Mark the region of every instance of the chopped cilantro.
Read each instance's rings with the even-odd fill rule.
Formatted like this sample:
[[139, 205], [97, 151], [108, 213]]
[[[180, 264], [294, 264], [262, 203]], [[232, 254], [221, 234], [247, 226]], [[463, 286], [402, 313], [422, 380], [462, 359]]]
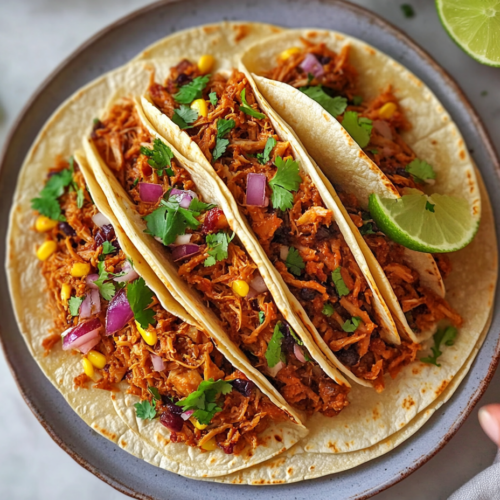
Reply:
[[370, 119], [363, 117], [359, 117], [357, 112], [349, 111], [344, 114], [342, 125], [351, 136], [358, 144], [362, 148], [366, 147], [369, 143], [373, 125]]
[[143, 419], [154, 419], [156, 416], [156, 399], [153, 399], [152, 405], [147, 399], [141, 402], [133, 405], [136, 409], [136, 414], [138, 418]]
[[303, 344], [302, 340], [298, 337], [290, 326], [288, 326], [288, 330], [290, 334], [298, 345], [301, 346], [303, 346]]
[[109, 241], [105, 241], [102, 246], [102, 255], [105, 255], [113, 253], [117, 250], [115, 246], [110, 243]]
[[355, 332], [361, 323], [362, 322], [360, 317], [353, 317], [349, 320], [345, 321], [341, 328], [347, 333], [351, 333]]
[[68, 303], [71, 316], [78, 316], [79, 314], [79, 309], [85, 297], [86, 296], [80, 297], [73, 296], [69, 299]]
[[179, 92], [178, 92], [172, 96], [178, 103], [185, 104], [191, 104], [193, 101], [202, 97], [202, 93], [206, 86], [210, 78], [210, 75], [206, 75], [201, 77], [197, 77], [193, 80], [180, 88]]
[[246, 89], [243, 89], [240, 95], [242, 103], [240, 106], [240, 111], [248, 115], [258, 119], [264, 119], [265, 115], [253, 109], [248, 103], [246, 99]]
[[434, 206], [435, 208], [435, 204], [433, 204], [428, 201], [426, 203], [425, 209], [429, 211], [434, 213], [435, 211]]
[[314, 79], [315, 78], [313, 74], [309, 72], [307, 75], [307, 86], [311, 85], [310, 84]]
[[359, 230], [360, 234], [364, 236], [366, 235], [375, 234], [375, 232], [373, 229], [373, 224], [372, 222], [368, 222], [364, 224], [359, 228]]
[[436, 174], [432, 166], [423, 160], [417, 158], [405, 167], [405, 170], [411, 174], [415, 182], [422, 183], [429, 179], [436, 179]]
[[338, 266], [332, 273], [332, 279], [336, 288], [338, 296], [340, 297], [348, 295], [350, 292], [342, 277], [341, 270], [341, 266]]
[[277, 171], [274, 177], [269, 181], [269, 185], [273, 191], [271, 199], [273, 207], [284, 211], [292, 208], [293, 198], [292, 191], [297, 191], [302, 181], [302, 179], [299, 174], [299, 166], [297, 162], [290, 158], [285, 161], [279, 155], [275, 161]]
[[415, 12], [413, 8], [410, 4], [402, 4], [401, 7], [404, 17], [409, 18], [411, 18], [415, 16]]
[[143, 278], [139, 276], [139, 278], [127, 284], [126, 289], [127, 299], [134, 314], [134, 318], [141, 326], [144, 330], [149, 327], [147, 326], [157, 324], [154, 318], [155, 314], [154, 309], [147, 309], [152, 304], [154, 295], [150, 288], [146, 284]]
[[276, 146], [277, 142], [275, 138], [273, 137], [269, 137], [266, 142], [265, 148], [263, 153], [258, 153], [256, 156], [257, 160], [262, 164], [266, 164], [270, 159], [270, 155], [274, 147]]
[[158, 171], [158, 175], [163, 175], [163, 171], [166, 170], [167, 175], [172, 176], [173, 172], [171, 168], [171, 161], [174, 156], [171, 149], [158, 138], [154, 140], [154, 146], [152, 150], [141, 145], [140, 153], [148, 157], [149, 157], [148, 164]]
[[85, 199], [83, 190], [80, 187], [77, 191], [77, 206], [80, 210], [83, 206], [84, 202]]
[[105, 281], [109, 280], [112, 273], [108, 273], [105, 268], [105, 264], [102, 260], [97, 263], [99, 274], [99, 278], [93, 282], [98, 288], [101, 295], [104, 299], [108, 301], [112, 299], [116, 292], [115, 285], [113, 282], [109, 282], [105, 283]]
[[368, 151], [375, 155], [378, 154], [379, 151], [376, 149], [369, 149]]
[[363, 101], [363, 97], [358, 95], [353, 97], [352, 102], [354, 106], [360, 106]]
[[428, 357], [420, 358], [420, 361], [431, 364], [433, 364], [439, 367], [441, 366], [436, 360], [443, 354], [439, 347], [443, 344], [447, 346], [453, 346], [458, 332], [456, 328], [452, 326], [447, 326], [449, 327], [439, 329], [433, 336], [435, 346], [431, 347], [432, 355]]
[[222, 408], [217, 405], [216, 401], [217, 395], [221, 393], [224, 395], [229, 394], [233, 388], [231, 383], [223, 380], [214, 381], [212, 377], [208, 380], [203, 381], [199, 384], [198, 389], [182, 400], [176, 403], [177, 406], [182, 406], [183, 411], [195, 410], [193, 415], [200, 424], [208, 425], [216, 413], [222, 411]]
[[62, 215], [58, 199], [59, 197], [63, 195], [66, 187], [70, 186], [73, 182], [73, 162], [71, 157], [70, 160], [70, 168], [61, 171], [51, 176], [40, 193], [40, 197], [31, 200], [31, 205], [33, 210], [37, 210], [41, 214], [53, 220], [64, 221], [67, 219]]
[[189, 206], [189, 210], [193, 212], [198, 212], [200, 213], [211, 209], [215, 207], [217, 205], [205, 203], [196, 198], [193, 198]]
[[132, 185], [133, 187], [137, 186], [138, 183], [140, 179], [138, 178], [136, 178], [133, 183]]
[[217, 106], [218, 100], [218, 98], [216, 92], [212, 92], [209, 94], [209, 98], [210, 102], [214, 107]]
[[328, 317], [329, 317], [335, 312], [334, 309], [333, 305], [330, 303], [325, 303], [322, 310], [322, 314], [323, 314]]
[[265, 320], [265, 313], [263, 311], [259, 311], [259, 324], [263, 324]]
[[217, 139], [216, 144], [212, 153], [213, 155], [213, 159], [216, 160], [222, 156], [226, 150], [229, 140], [224, 138], [224, 137], [231, 129], [235, 127], [235, 121], [231, 119], [230, 120], [222, 119], [223, 118], [217, 120]]
[[301, 271], [305, 268], [305, 264], [297, 249], [293, 247], [290, 247], [285, 263], [286, 267], [288, 268], [290, 272], [296, 276], [301, 276]]
[[285, 357], [281, 350], [281, 344], [284, 337], [283, 333], [281, 331], [281, 322], [278, 322], [275, 327], [273, 334], [269, 342], [265, 355], [267, 362], [269, 367], [272, 368], [277, 365], [280, 360], [284, 362], [286, 361]]
[[180, 108], [174, 109], [174, 114], [171, 120], [176, 124], [182, 129], [191, 128], [191, 124], [195, 122], [198, 118], [198, 114], [197, 110], [193, 109], [186, 105], [181, 105]]
[[162, 400], [161, 396], [157, 388], [153, 386], [148, 386], [148, 390], [155, 400], [159, 401], [163, 401]]
[[338, 96], [334, 97], [329, 96], [323, 89], [321, 85], [319, 85], [300, 89], [304, 93], [319, 104], [329, 113], [334, 117], [338, 116], [344, 112], [347, 106], [347, 99], [343, 97]]
[[207, 252], [209, 255], [204, 262], [204, 266], [207, 267], [214, 265], [217, 261], [221, 261], [227, 258], [228, 254], [228, 246], [231, 241], [234, 237], [234, 232], [232, 236], [228, 236], [228, 234], [223, 232], [219, 232], [219, 233], [207, 235], [206, 239], [207, 247]]

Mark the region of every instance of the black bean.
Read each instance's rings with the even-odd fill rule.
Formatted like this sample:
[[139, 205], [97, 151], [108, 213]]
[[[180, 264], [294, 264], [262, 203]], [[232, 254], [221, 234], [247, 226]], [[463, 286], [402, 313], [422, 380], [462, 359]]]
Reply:
[[300, 290], [299, 294], [301, 299], [306, 301], [310, 301], [314, 299], [316, 295], [316, 292], [313, 290], [308, 288], [304, 288]]
[[63, 232], [68, 236], [75, 236], [76, 234], [75, 230], [66, 222], [60, 222], [58, 225], [58, 229]]
[[237, 390], [239, 392], [246, 397], [250, 397], [251, 393], [255, 386], [255, 385], [252, 381], [248, 380], [240, 379], [234, 379], [232, 382], [233, 388]]
[[352, 366], [356, 365], [359, 361], [359, 355], [357, 352], [356, 347], [351, 345], [348, 349], [342, 349], [339, 351], [335, 352], [335, 354], [340, 361], [342, 363], [347, 366]]
[[327, 56], [316, 56], [321, 65], [325, 65], [329, 63], [331, 61], [331, 57]]

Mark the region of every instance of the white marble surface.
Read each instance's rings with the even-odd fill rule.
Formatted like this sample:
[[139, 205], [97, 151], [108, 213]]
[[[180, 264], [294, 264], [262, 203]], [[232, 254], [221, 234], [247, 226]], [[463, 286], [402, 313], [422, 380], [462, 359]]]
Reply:
[[[148, 3], [143, 0], [0, 0], [0, 148], [4, 144], [8, 131], [22, 107], [41, 81], [71, 52], [94, 33], [116, 19]], [[81, 468], [52, 441], [25, 405], [10, 374], [4, 358], [0, 355], [0, 498], [12, 500], [76, 500], [117, 499], [125, 497]], [[484, 120], [498, 149], [500, 137], [500, 70], [479, 65], [463, 53], [446, 35], [439, 23], [432, 0], [409, 0], [416, 10], [416, 18], [405, 19], [400, 9], [401, 0], [355, 0], [356, 3], [372, 9], [402, 29], [434, 56], [457, 80]], [[454, 490], [492, 462], [496, 449], [483, 434], [477, 423], [477, 408], [458, 433], [442, 451], [415, 473], [392, 488], [374, 497], [378, 500], [446, 499]], [[500, 372], [498, 372], [479, 405], [500, 401]]]

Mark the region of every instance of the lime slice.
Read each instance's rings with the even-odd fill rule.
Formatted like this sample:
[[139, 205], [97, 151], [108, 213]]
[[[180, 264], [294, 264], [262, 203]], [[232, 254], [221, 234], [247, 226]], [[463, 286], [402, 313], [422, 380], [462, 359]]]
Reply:
[[442, 253], [456, 251], [465, 247], [472, 241], [480, 223], [472, 218], [468, 202], [464, 199], [446, 195], [434, 194], [429, 196], [420, 193], [405, 195], [399, 199], [382, 198], [375, 194], [371, 194], [369, 200], [369, 209], [377, 227], [394, 241], [412, 250], [431, 253]]
[[480, 63], [500, 67], [500, 0], [436, 0], [437, 8], [442, 24], [452, 38], [463, 50]]

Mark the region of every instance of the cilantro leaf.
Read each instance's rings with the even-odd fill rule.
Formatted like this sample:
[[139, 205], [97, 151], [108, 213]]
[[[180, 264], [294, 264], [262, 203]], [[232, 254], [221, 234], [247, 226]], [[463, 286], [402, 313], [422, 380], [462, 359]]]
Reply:
[[217, 141], [213, 151], [213, 159], [216, 160], [220, 158], [224, 153], [229, 143], [229, 140], [225, 139], [217, 139]]
[[102, 260], [97, 263], [99, 274], [99, 278], [93, 282], [98, 288], [101, 295], [105, 300], [110, 301], [116, 293], [115, 284], [112, 282], [104, 282], [110, 279], [110, 273], [107, 272], [105, 268], [105, 264]]
[[358, 327], [361, 323], [362, 322], [360, 317], [353, 317], [349, 320], [345, 321], [342, 327], [343, 330], [348, 333], [352, 333], [356, 331]]
[[288, 268], [290, 272], [296, 276], [301, 276], [301, 271], [305, 268], [305, 264], [297, 249], [293, 247], [290, 247], [285, 263], [286, 267]]
[[423, 160], [415, 159], [409, 164], [404, 169], [411, 174], [415, 182], [422, 183], [429, 179], [436, 179], [436, 174], [432, 166]]
[[290, 334], [298, 345], [301, 346], [303, 346], [303, 344], [302, 340], [298, 337], [290, 326], [288, 326], [288, 330]]
[[104, 241], [103, 245], [102, 246], [102, 254], [100, 255], [107, 255], [113, 253], [117, 250], [115, 246], [113, 245], [108, 241]]
[[443, 354], [439, 347], [443, 344], [451, 347], [454, 343], [458, 332], [456, 328], [451, 326], [447, 326], [449, 327], [439, 329], [433, 336], [435, 346], [431, 347], [432, 355], [428, 357], [420, 358], [420, 361], [431, 364], [433, 364], [439, 367], [441, 366], [436, 360]]
[[181, 87], [177, 93], [173, 95], [174, 100], [182, 104], [191, 104], [193, 101], [202, 97], [202, 93], [209, 81], [211, 75], [207, 75], [203, 76], [197, 77], [187, 84]]
[[53, 220], [60, 221], [65, 221], [66, 219], [62, 214], [61, 209], [59, 203], [56, 198], [42, 197], [31, 199], [31, 205], [32, 209], [37, 211], [41, 214]]
[[204, 266], [207, 267], [214, 265], [217, 261], [221, 261], [227, 258], [228, 254], [228, 246], [231, 241], [234, 237], [234, 233], [230, 238], [227, 233], [220, 232], [215, 234], [210, 234], [206, 236], [207, 250], [209, 256], [204, 262]]
[[215, 403], [218, 394], [228, 395], [233, 389], [231, 382], [222, 380], [214, 381], [212, 377], [209, 380], [203, 381], [199, 384], [198, 389], [182, 400], [176, 403], [177, 406], [182, 406], [183, 412], [195, 409], [193, 416], [197, 419], [200, 424], [208, 425], [216, 413], [223, 410]]
[[347, 99], [343, 97], [338, 96], [334, 97], [329, 96], [323, 89], [321, 85], [317, 85], [319, 86], [315, 86], [304, 88], [300, 88], [302, 92], [322, 106], [326, 111], [334, 117], [343, 114], [347, 106]]
[[369, 143], [372, 129], [373, 127], [372, 122], [369, 118], [359, 117], [358, 112], [348, 111], [344, 115], [342, 125], [345, 129], [358, 144], [362, 148], [366, 147]]
[[83, 190], [80, 188], [78, 188], [77, 193], [77, 206], [80, 210], [83, 207], [84, 201], [85, 200]]
[[263, 311], [259, 311], [259, 324], [263, 324], [265, 320], [265, 313]]
[[375, 234], [375, 232], [373, 229], [373, 223], [371, 222], [366, 222], [368, 223], [363, 224], [359, 229], [360, 234], [364, 236], [365, 235]]
[[216, 92], [212, 92], [210, 93], [209, 94], [209, 98], [210, 102], [214, 107], [217, 106], [218, 100], [218, 98]]
[[235, 121], [231, 119], [230, 120], [222, 119], [217, 120], [217, 139], [216, 144], [212, 153], [214, 161], [218, 159], [225, 153], [226, 149], [229, 144], [229, 140], [223, 138], [231, 129], [235, 127]]
[[281, 344], [284, 337], [283, 333], [281, 331], [281, 322], [278, 322], [275, 327], [273, 334], [268, 344], [265, 355], [267, 362], [269, 367], [272, 368], [277, 365], [280, 360], [284, 362], [284, 355], [281, 350]]
[[126, 286], [126, 293], [128, 301], [133, 312], [135, 320], [140, 324], [143, 329], [147, 329], [149, 325], [157, 324], [154, 318], [155, 314], [154, 309], [147, 309], [152, 304], [154, 295], [150, 288], [146, 285], [145, 280], [141, 277], [140, 277], [132, 282], [129, 282]]
[[358, 95], [353, 97], [352, 102], [354, 106], [360, 106], [363, 101], [363, 97]]
[[191, 124], [195, 122], [198, 118], [198, 114], [197, 110], [193, 109], [186, 105], [181, 105], [180, 108], [174, 110], [174, 114], [171, 120], [176, 124], [182, 129], [191, 128]]
[[341, 270], [341, 266], [338, 266], [332, 273], [332, 279], [336, 288], [338, 296], [341, 297], [349, 294], [350, 292], [342, 277]]
[[160, 394], [157, 388], [153, 386], [148, 386], [148, 392], [152, 395], [154, 399], [158, 401], [162, 401], [161, 395]]
[[328, 317], [329, 317], [335, 312], [334, 309], [333, 305], [330, 303], [325, 303], [322, 310], [322, 314], [323, 314]]
[[273, 208], [278, 208], [284, 211], [293, 207], [293, 196], [291, 191], [297, 191], [302, 181], [302, 179], [299, 173], [299, 166], [297, 162], [289, 158], [285, 161], [279, 155], [275, 161], [277, 171], [274, 177], [269, 181], [269, 185], [273, 191], [271, 199]]
[[193, 198], [189, 206], [189, 210], [193, 212], [198, 212], [200, 213], [211, 209], [217, 206], [215, 205], [202, 202], [197, 198]]
[[156, 416], [156, 399], [153, 399], [152, 405], [147, 399], [139, 403], [133, 404], [136, 409], [136, 414], [138, 418], [143, 419], [148, 419], [153, 420]]
[[275, 138], [270, 136], [267, 140], [263, 153], [258, 153], [256, 156], [257, 160], [262, 164], [266, 164], [270, 159], [270, 155], [274, 147], [276, 146], [277, 142]]
[[171, 161], [174, 157], [174, 156], [170, 148], [158, 138], [154, 140], [153, 146], [154, 144], [153, 150], [141, 145], [140, 153], [148, 157], [149, 157], [148, 164], [155, 169], [158, 170], [158, 175], [163, 175], [163, 171], [166, 170], [168, 175], [174, 175], [171, 169], [166, 167], [171, 167]]
[[434, 206], [435, 208], [435, 204], [433, 204], [428, 201], [426, 201], [426, 204], [425, 209], [429, 211], [434, 213], [435, 211]]
[[79, 314], [79, 309], [85, 297], [86, 296], [79, 297], [73, 296], [69, 299], [68, 303], [71, 316], [78, 316]]
[[248, 103], [246, 99], [246, 89], [243, 89], [240, 95], [242, 103], [240, 106], [240, 111], [248, 115], [258, 119], [264, 119], [265, 115], [253, 109]]

